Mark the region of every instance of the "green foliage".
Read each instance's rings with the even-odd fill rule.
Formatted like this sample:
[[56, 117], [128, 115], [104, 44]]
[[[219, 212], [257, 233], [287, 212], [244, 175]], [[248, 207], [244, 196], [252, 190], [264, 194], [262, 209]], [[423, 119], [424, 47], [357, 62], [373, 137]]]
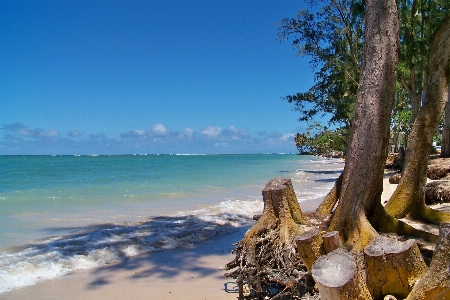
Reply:
[[345, 0], [339, 1], [331, 0], [329, 4], [321, 8], [318, 12], [314, 14], [304, 9], [299, 12], [295, 18], [286, 18], [282, 20], [278, 35], [281, 41], [292, 38], [292, 45], [297, 51], [297, 55], [310, 55], [313, 69], [318, 69], [315, 74], [315, 84], [306, 92], [302, 92], [284, 97], [289, 103], [294, 104], [294, 109], [301, 113], [300, 121], [311, 121], [318, 116], [323, 116], [327, 114], [331, 116], [329, 123], [350, 128], [353, 115], [354, 104], [356, 100], [359, 77], [359, 71], [362, 61], [362, 52], [364, 29], [364, 5], [362, 1], [352, 0]]
[[[283, 97], [294, 105], [294, 110], [301, 112], [299, 121], [311, 122], [325, 116], [331, 116], [329, 123], [343, 128], [335, 132], [312, 125], [306, 133], [298, 134], [295, 139], [297, 147], [300, 153], [322, 154], [332, 148], [338, 151], [345, 142], [335, 145], [329, 141], [340, 140], [346, 141], [351, 124], [358, 89], [359, 73], [362, 62], [362, 51], [364, 36], [364, 20], [365, 6], [363, 0], [330, 0], [325, 5], [321, 2], [310, 0], [314, 13], [303, 8], [295, 18], [286, 18], [282, 20], [278, 34], [280, 40], [292, 40], [292, 44], [298, 56], [311, 56], [310, 63], [314, 71], [314, 85], [307, 91]], [[399, 51], [398, 80], [392, 114], [391, 129], [393, 140], [405, 146], [413, 124], [413, 118], [420, 108], [426, 77], [426, 68], [430, 43], [437, 28], [446, 15], [450, 12], [450, 0], [397, 0], [399, 15]], [[331, 137], [337, 134], [339, 138]]]
[[394, 138], [396, 146], [407, 146], [407, 140], [412, 129], [413, 123], [413, 119], [411, 106], [409, 96], [407, 92], [401, 85], [402, 84], [397, 83], [396, 87], [396, 91], [392, 113], [391, 120], [391, 133]]
[[[402, 82], [403, 86], [408, 93], [410, 99], [415, 97], [419, 100], [423, 92], [426, 76], [426, 69], [430, 44], [435, 32], [445, 16], [450, 10], [450, 0], [399, 0], [398, 4], [400, 32], [399, 33], [399, 59], [398, 72], [399, 82]], [[420, 107], [420, 103], [414, 104]]]
[[323, 127], [319, 124], [315, 124], [307, 128], [307, 133], [298, 133], [294, 139], [298, 150], [300, 154], [324, 155], [332, 152], [333, 151], [340, 151], [345, 153], [346, 149], [346, 142], [349, 134], [347, 129], [343, 128], [332, 130], [328, 130], [328, 127]]

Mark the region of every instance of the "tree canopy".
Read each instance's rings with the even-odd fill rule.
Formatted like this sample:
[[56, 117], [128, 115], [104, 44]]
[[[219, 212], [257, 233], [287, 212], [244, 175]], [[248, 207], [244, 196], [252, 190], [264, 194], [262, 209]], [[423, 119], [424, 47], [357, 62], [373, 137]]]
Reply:
[[[316, 2], [310, 1], [310, 10], [304, 9], [300, 10], [295, 18], [284, 18], [281, 22], [278, 35], [280, 40], [292, 40], [292, 44], [298, 55], [311, 57], [311, 66], [315, 72], [314, 74], [315, 84], [307, 91], [285, 96], [285, 100], [294, 105], [294, 109], [300, 112], [299, 121], [317, 122], [317, 118], [329, 116], [329, 125], [339, 128], [344, 128], [347, 134], [352, 123], [360, 73], [364, 36], [364, 0], [331, 0], [328, 4], [318, 8]], [[392, 138], [405, 146], [414, 120], [423, 104], [429, 46], [436, 30], [450, 9], [450, 0], [402, 0], [397, 2], [399, 14], [399, 60], [397, 76], [397, 86], [392, 110], [391, 125]], [[307, 132], [299, 133], [303, 139], [296, 138], [296, 144], [300, 151], [304, 145], [308, 149], [316, 143], [316, 136], [323, 139], [320, 133], [313, 136], [307, 128]], [[297, 142], [303, 140], [308, 143], [302, 145]], [[320, 152], [320, 148], [310, 152]]]
[[297, 51], [297, 55], [311, 57], [311, 64], [314, 70], [317, 70], [315, 74], [315, 84], [306, 92], [300, 92], [294, 95], [285, 96], [286, 101], [294, 104], [294, 109], [300, 112], [300, 121], [312, 121], [315, 116], [331, 115], [330, 123], [339, 126], [350, 128], [358, 86], [359, 76], [359, 70], [361, 65], [364, 27], [364, 4], [360, 1], [347, 0], [337, 1], [333, 0], [314, 14], [303, 8], [295, 18], [286, 18], [281, 21], [278, 36], [281, 41], [293, 38], [292, 45]]

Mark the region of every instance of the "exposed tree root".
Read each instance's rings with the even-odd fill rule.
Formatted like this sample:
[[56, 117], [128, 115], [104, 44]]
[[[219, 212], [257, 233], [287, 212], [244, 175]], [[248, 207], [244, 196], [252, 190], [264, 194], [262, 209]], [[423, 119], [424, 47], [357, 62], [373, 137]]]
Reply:
[[[299, 296], [312, 288], [307, 284], [312, 281], [307, 279], [307, 268], [298, 256], [292, 239], [287, 243], [281, 241], [280, 237], [286, 233], [281, 233], [279, 228], [274, 228], [261, 233], [251, 240], [251, 246], [246, 244], [243, 240], [239, 242], [233, 251], [236, 255], [235, 259], [225, 266], [227, 270], [235, 269], [231, 272], [224, 275], [230, 277], [237, 279], [242, 274], [243, 283], [247, 284], [249, 288], [252, 292], [252, 296], [259, 298], [262, 294], [271, 298], [281, 294], [285, 296]], [[246, 255], [251, 252], [253, 255]], [[246, 258], [251, 258], [251, 261]]]
[[437, 242], [437, 236], [429, 232], [417, 229], [406, 223], [395, 218], [390, 215], [381, 207], [379, 207], [379, 213], [376, 214], [377, 218], [371, 218], [370, 220], [373, 225], [378, 231], [386, 233], [393, 233], [401, 235], [423, 239], [424, 241], [433, 243]]
[[[429, 207], [425, 204], [424, 193], [417, 194], [412, 192], [406, 192], [402, 191], [402, 186], [398, 186], [391, 198], [385, 207], [385, 210], [393, 217], [398, 219], [406, 217], [413, 220], [418, 220], [427, 222], [435, 224], [446, 223], [450, 223], [450, 212], [437, 211]], [[415, 198], [421, 197], [420, 201]]]
[[414, 220], [418, 220], [428, 222], [433, 224], [450, 223], [450, 212], [442, 211], [438, 211], [433, 209], [429, 207], [424, 203], [421, 204], [423, 205], [421, 205], [415, 209], [410, 211], [410, 213], [406, 216], [410, 219]]

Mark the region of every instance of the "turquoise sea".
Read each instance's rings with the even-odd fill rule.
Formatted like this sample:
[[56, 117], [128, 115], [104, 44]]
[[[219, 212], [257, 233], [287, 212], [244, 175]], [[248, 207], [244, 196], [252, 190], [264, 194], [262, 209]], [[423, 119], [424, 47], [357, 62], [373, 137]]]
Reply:
[[74, 270], [94, 268], [139, 254], [185, 246], [214, 236], [233, 232], [263, 209], [261, 190], [268, 181], [278, 176], [291, 178], [299, 201], [314, 200], [320, 201], [331, 188], [344, 166], [343, 161], [306, 156], [274, 154], [254, 154], [250, 155], [134, 155], [112, 156], [0, 156], [0, 293], [65, 274]]

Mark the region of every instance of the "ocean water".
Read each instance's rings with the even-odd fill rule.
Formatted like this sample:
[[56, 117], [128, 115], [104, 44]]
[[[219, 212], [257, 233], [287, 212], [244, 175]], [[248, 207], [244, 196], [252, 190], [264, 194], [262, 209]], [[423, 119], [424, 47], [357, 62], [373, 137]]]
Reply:
[[231, 233], [250, 220], [254, 214], [261, 212], [263, 207], [261, 190], [268, 181], [278, 176], [291, 178], [299, 201], [312, 200], [320, 201], [332, 187], [344, 166], [343, 161], [306, 156], [271, 154], [249, 155], [139, 155], [117, 156], [0, 156], [0, 293], [65, 274], [78, 269], [88, 269], [123, 260], [131, 256], [185, 246], [221, 234]]

